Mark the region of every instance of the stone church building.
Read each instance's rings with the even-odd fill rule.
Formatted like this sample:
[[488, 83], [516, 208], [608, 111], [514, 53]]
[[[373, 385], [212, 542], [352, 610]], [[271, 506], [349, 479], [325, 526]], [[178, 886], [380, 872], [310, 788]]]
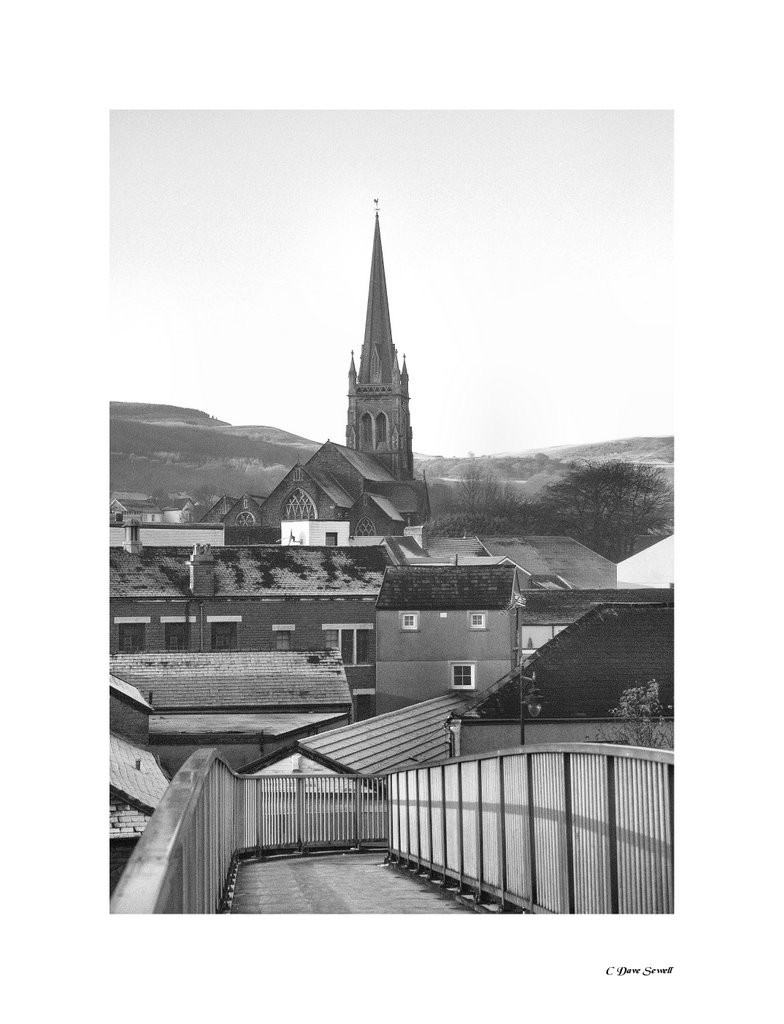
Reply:
[[328, 440], [306, 463], [294, 466], [264, 501], [248, 494], [235, 503], [221, 520], [232, 526], [257, 527], [269, 541], [280, 536], [280, 523], [295, 520], [321, 520], [349, 524], [349, 536], [403, 535], [407, 527], [421, 526], [431, 515], [426, 480], [415, 480], [409, 404], [409, 380], [405, 357], [401, 368], [392, 335], [379, 221], [376, 211], [366, 324], [358, 371], [352, 353], [348, 379], [348, 411], [345, 446]]

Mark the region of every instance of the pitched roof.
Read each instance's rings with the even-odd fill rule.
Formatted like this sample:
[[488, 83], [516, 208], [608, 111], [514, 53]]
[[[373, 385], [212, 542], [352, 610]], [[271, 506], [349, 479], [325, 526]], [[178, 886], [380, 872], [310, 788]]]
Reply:
[[146, 692], [152, 691], [152, 703], [158, 713], [173, 709], [208, 710], [254, 708], [316, 708], [321, 706], [350, 705], [351, 698], [342, 661], [338, 652], [331, 651], [303, 651], [221, 652], [196, 653], [184, 652], [117, 654], [111, 656], [111, 671]]
[[[379, 482], [395, 481], [393, 474], [379, 461], [373, 455], [343, 446], [335, 442], [329, 441], [323, 447], [330, 445], [367, 480]], [[310, 473], [310, 461], [315, 460], [320, 452], [316, 452], [306, 465]]]
[[167, 788], [169, 780], [154, 755], [149, 751], [115, 734], [110, 734], [110, 787], [131, 802], [150, 812], [154, 810]]
[[428, 535], [426, 542], [427, 551], [432, 556], [487, 556], [488, 553], [476, 536], [460, 538], [433, 536]]
[[377, 603], [377, 609], [437, 609], [446, 608], [467, 609], [476, 607], [487, 608], [506, 608], [511, 601], [516, 569], [513, 565], [483, 566], [460, 566], [417, 565], [413, 566], [391, 566], [387, 569]]
[[118, 677], [110, 674], [109, 678], [110, 682], [110, 693], [114, 693], [114, 695], [123, 697], [133, 703], [139, 705], [148, 712], [152, 711], [151, 705], [147, 702], [137, 688]]
[[449, 744], [444, 724], [449, 715], [468, 706], [471, 701], [463, 694], [451, 693], [367, 720], [300, 740], [297, 747], [305, 754], [314, 753], [347, 770], [365, 774], [381, 773], [405, 765], [420, 763], [449, 756]]
[[[327, 548], [269, 545], [251, 545], [232, 547], [214, 547], [212, 551], [215, 567], [215, 597], [257, 596], [294, 597], [309, 595], [334, 596], [375, 596], [380, 589], [384, 569], [390, 560], [382, 547], [347, 547]], [[118, 547], [110, 549], [110, 596], [115, 597], [187, 597], [189, 593], [189, 552], [181, 547], [145, 547], [139, 554], [131, 554]]]
[[[668, 708], [673, 704], [673, 626], [674, 610], [672, 604], [607, 604], [597, 605], [566, 628], [526, 660], [523, 670], [525, 676], [534, 679], [541, 696], [542, 718], [607, 717], [611, 708], [617, 706], [625, 689], [644, 685], [654, 678], [659, 684], [660, 701]], [[461, 717], [519, 720], [520, 681], [518, 676], [479, 698]]]
[[626, 590], [610, 589], [537, 590], [533, 589], [521, 591], [521, 622], [526, 625], [549, 624], [567, 624], [574, 621], [597, 605], [609, 602], [616, 603], [674, 603], [674, 591], [651, 588]]
[[341, 719], [345, 719], [346, 712], [315, 713], [311, 712], [259, 712], [233, 713], [221, 712], [155, 713], [150, 720], [150, 734], [160, 743], [162, 737], [248, 736], [276, 738]]
[[368, 498], [376, 504], [380, 510], [386, 514], [391, 519], [394, 521], [404, 522], [403, 517], [391, 502], [386, 498], [382, 496], [373, 494], [368, 494]]
[[616, 567], [614, 563], [572, 538], [564, 536], [524, 536], [520, 537], [481, 537], [480, 540], [490, 554], [505, 554], [528, 573], [545, 575], [554, 574], [564, 577], [570, 584], [580, 588], [606, 588], [615, 586], [617, 579]]
[[307, 469], [308, 473], [338, 507], [343, 508], [351, 508], [354, 504], [355, 499], [350, 496], [340, 484], [336, 481], [332, 475], [322, 469], [318, 468], [316, 469]]

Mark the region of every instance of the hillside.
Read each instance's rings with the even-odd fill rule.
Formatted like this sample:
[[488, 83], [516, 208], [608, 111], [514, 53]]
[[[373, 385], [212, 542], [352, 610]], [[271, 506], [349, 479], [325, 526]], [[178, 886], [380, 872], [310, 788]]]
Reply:
[[[320, 443], [270, 425], [233, 425], [200, 410], [157, 404], [111, 402], [110, 406], [111, 490], [175, 493], [184, 491], [197, 496], [227, 493], [267, 494], [298, 460], [305, 462], [317, 449]], [[414, 456], [417, 475], [425, 471], [435, 490], [443, 489], [445, 496], [470, 469], [490, 472], [530, 497], [563, 475], [569, 462], [588, 458], [601, 460], [615, 458], [664, 466], [671, 473], [673, 462], [673, 437], [637, 437], [580, 445], [572, 445], [472, 457]], [[434, 493], [435, 505], [441, 504]]]
[[316, 442], [273, 426], [234, 426], [199, 410], [154, 404], [111, 402], [110, 407], [110, 485], [112, 490], [175, 493], [184, 491], [197, 497], [215, 494], [268, 493], [298, 460], [305, 461], [320, 447]]

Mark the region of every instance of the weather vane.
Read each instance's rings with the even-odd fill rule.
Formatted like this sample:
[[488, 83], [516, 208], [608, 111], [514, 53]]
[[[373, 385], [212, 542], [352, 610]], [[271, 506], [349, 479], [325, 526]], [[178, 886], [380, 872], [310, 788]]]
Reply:
[[379, 210], [379, 200], [380, 199], [376, 198], [373, 200], [375, 207], [376, 214], [378, 214]]

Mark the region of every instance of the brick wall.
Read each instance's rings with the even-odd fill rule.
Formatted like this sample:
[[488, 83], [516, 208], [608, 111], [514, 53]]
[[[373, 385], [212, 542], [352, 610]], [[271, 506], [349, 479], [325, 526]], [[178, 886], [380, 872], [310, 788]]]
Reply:
[[[364, 599], [336, 599], [244, 600], [204, 599], [203, 604], [195, 600], [189, 602], [169, 600], [151, 601], [115, 598], [110, 601], [110, 652], [119, 652], [119, 625], [113, 620], [118, 617], [149, 617], [150, 622], [145, 624], [145, 651], [151, 653], [165, 652], [165, 624], [160, 621], [163, 616], [195, 616], [196, 621], [190, 624], [190, 650], [196, 652], [200, 650], [210, 651], [211, 625], [207, 620], [209, 615], [241, 615], [243, 620], [237, 623], [237, 649], [241, 651], [277, 650], [277, 631], [272, 629], [272, 625], [294, 625], [291, 650], [324, 650], [326, 641], [325, 624], [373, 627], [369, 635], [368, 654], [369, 663], [361, 666], [346, 665], [346, 674], [350, 689], [374, 687], [376, 651], [375, 630], [375, 596]], [[200, 626], [203, 617], [203, 640], [200, 648]]]
[[115, 792], [110, 789], [110, 838], [130, 838], [137, 837], [142, 834], [151, 815], [142, 811], [128, 803]]

